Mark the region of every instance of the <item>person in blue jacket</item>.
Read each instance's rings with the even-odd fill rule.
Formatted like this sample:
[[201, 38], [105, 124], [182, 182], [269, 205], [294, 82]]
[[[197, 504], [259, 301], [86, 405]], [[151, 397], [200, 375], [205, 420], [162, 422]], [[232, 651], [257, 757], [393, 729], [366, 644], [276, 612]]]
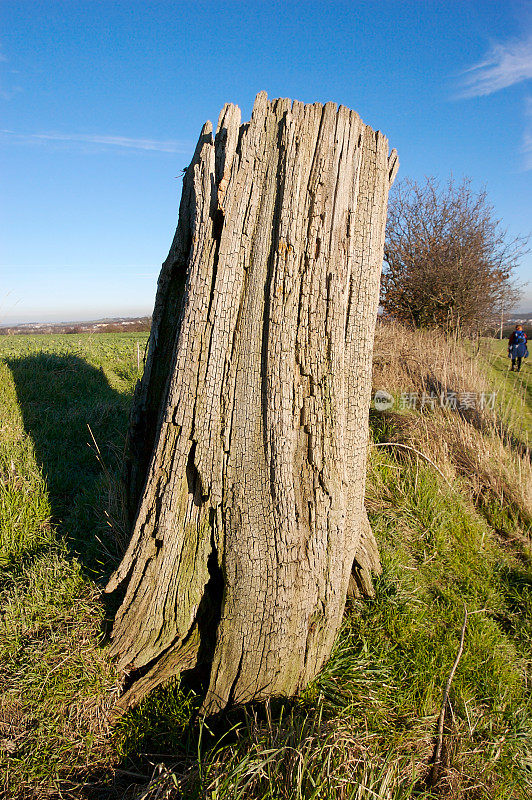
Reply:
[[508, 357], [512, 359], [511, 371], [520, 371], [522, 358], [528, 357], [527, 342], [527, 337], [521, 325], [519, 323], [510, 336], [508, 346]]

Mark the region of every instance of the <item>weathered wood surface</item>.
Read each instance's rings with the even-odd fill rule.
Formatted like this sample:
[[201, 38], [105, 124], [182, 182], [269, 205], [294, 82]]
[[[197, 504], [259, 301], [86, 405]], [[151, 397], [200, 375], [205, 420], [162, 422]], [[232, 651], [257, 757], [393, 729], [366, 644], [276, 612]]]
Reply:
[[160, 276], [145, 372], [137, 389], [130, 433], [130, 486], [134, 519], [131, 542], [121, 564], [109, 582], [108, 592], [125, 583], [125, 596], [114, 623], [111, 646], [132, 682], [121, 704], [133, 704], [157, 684], [183, 670], [210, 663], [210, 682], [203, 709], [211, 714], [231, 703], [277, 695], [294, 695], [312, 679], [330, 653], [340, 623], [356, 554], [353, 587], [368, 591], [370, 567], [378, 568], [378, 555], [370, 530], [360, 539], [366, 521], [363, 504], [371, 378], [372, 347], [382, 261], [388, 188], [397, 168], [397, 153], [388, 154], [388, 139], [364, 124], [355, 112], [332, 103], [307, 105], [285, 99], [269, 101], [263, 92], [257, 96], [250, 122], [241, 126], [239, 108], [225, 105], [213, 140], [211, 123], [206, 123], [184, 180], [177, 232]]

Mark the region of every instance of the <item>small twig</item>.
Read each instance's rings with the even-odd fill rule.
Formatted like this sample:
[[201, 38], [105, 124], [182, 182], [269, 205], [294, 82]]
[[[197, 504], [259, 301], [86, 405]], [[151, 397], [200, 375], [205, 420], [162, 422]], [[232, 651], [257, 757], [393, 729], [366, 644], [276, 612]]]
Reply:
[[385, 446], [393, 446], [406, 449], [411, 451], [415, 453], [425, 459], [428, 463], [432, 465], [446, 482], [451, 489], [452, 485], [437, 465], [427, 456], [424, 453], [409, 445], [397, 442], [380, 442], [378, 443], [374, 443], [374, 447]]
[[459, 647], [456, 657], [451, 670], [445, 687], [442, 705], [438, 721], [437, 736], [437, 741], [434, 753], [433, 764], [431, 772], [431, 777], [434, 782], [441, 759], [441, 755], [443, 744], [444, 723], [447, 705], [449, 701], [449, 693], [452, 681], [463, 652], [465, 635], [468, 615], [467, 609], [464, 603], [464, 616], [461, 633]]
[[113, 770], [116, 774], [120, 774], [129, 777], [141, 779], [144, 781], [149, 781], [150, 777], [146, 775], [140, 774], [141, 773], [123, 769], [115, 768]]
[[[89, 424], [90, 423], [86, 423], [91, 437], [94, 445], [95, 452], [96, 458], [101, 467], [104, 474], [108, 481], [111, 482], [111, 476], [110, 472], [105, 463], [101, 452], [95, 437]], [[90, 443], [87, 443], [90, 449], [92, 449]]]
[[93, 442], [97, 453], [97, 457], [101, 460], [101, 453], [98, 445], [89, 423], [87, 423], [87, 427], [88, 429]]
[[70, 653], [63, 659], [52, 668], [47, 674], [41, 685], [41, 688], [38, 697], [37, 702], [39, 702], [41, 698], [44, 691], [46, 685], [51, 675], [71, 658], [74, 656]]

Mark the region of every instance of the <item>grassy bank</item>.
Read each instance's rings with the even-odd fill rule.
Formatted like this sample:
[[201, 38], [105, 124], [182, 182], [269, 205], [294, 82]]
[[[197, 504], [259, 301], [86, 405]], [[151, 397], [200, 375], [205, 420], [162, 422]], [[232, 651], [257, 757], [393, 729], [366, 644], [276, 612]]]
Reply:
[[[5, 798], [159, 798], [342, 799], [426, 797], [527, 799], [532, 791], [532, 703], [530, 689], [532, 621], [532, 575], [530, 553], [532, 486], [528, 440], [532, 413], [527, 364], [520, 375], [510, 374], [493, 343], [466, 350], [437, 336], [390, 327], [379, 330], [375, 351], [374, 388], [387, 390], [395, 402], [385, 411], [372, 411], [366, 506], [380, 546], [383, 565], [373, 600], [351, 602], [332, 658], [302, 698], [235, 710], [209, 727], [195, 720], [199, 699], [178, 682], [154, 692], [141, 707], [110, 728], [106, 714], [119, 690], [119, 679], [101, 643], [112, 611], [100, 589], [116, 561], [125, 536], [117, 484], [130, 400], [137, 376], [137, 341], [146, 344], [142, 334], [12, 337], [0, 341], [0, 544], [2, 621], [0, 631], [0, 764]], [[468, 614], [463, 653], [453, 680], [443, 736], [443, 768], [435, 787], [427, 784], [443, 690], [458, 650], [465, 608]]]

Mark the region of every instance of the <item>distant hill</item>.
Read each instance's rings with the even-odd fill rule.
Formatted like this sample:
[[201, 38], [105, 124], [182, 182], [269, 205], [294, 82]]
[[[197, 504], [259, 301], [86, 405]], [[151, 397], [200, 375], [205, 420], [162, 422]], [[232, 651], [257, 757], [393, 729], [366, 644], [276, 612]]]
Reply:
[[520, 312], [513, 314], [508, 318], [508, 322], [523, 322], [532, 323], [532, 311], [527, 312]]
[[95, 333], [131, 331], [132, 332], [149, 331], [151, 326], [151, 317], [118, 318], [119, 317], [80, 322], [76, 321], [56, 323], [26, 323], [12, 326], [0, 326], [0, 335], [41, 334], [71, 334], [91, 332]]

